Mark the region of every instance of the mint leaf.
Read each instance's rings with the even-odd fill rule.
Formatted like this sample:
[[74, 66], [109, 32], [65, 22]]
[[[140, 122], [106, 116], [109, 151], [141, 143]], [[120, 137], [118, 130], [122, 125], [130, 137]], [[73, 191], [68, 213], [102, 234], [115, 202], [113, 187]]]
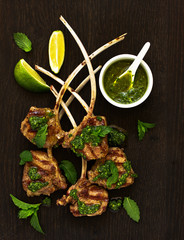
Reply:
[[37, 133], [33, 140], [33, 142], [35, 142], [38, 148], [42, 148], [44, 145], [46, 141], [46, 137], [48, 133], [48, 129], [47, 131], [48, 125], [46, 124], [40, 128]]
[[38, 217], [37, 212], [34, 212], [30, 220], [30, 223], [33, 228], [37, 231], [43, 234], [44, 234], [44, 233], [39, 223], [39, 221]]
[[99, 128], [100, 130], [99, 136], [102, 137], [104, 137], [111, 132], [112, 128], [108, 126], [98, 126], [95, 128]]
[[23, 209], [19, 211], [18, 215], [19, 219], [24, 219], [30, 216], [36, 211], [35, 208], [31, 208], [29, 209]]
[[40, 202], [39, 204], [32, 204], [26, 203], [18, 199], [11, 194], [10, 195], [10, 196], [13, 202], [18, 208], [26, 210], [32, 208], [37, 208], [40, 206]]
[[139, 140], [142, 140], [145, 134], [148, 130], [149, 129], [155, 127], [156, 124], [152, 123], [145, 123], [139, 120], [138, 121], [138, 134]]
[[32, 48], [32, 44], [28, 37], [23, 33], [17, 32], [18, 33], [14, 33], [13, 36], [14, 40], [18, 47], [26, 52], [32, 51], [31, 50]]
[[140, 213], [139, 208], [136, 202], [128, 197], [125, 197], [123, 202], [123, 206], [130, 218], [137, 222], [139, 222], [140, 218]]
[[21, 153], [19, 154], [21, 155], [19, 155], [21, 159], [19, 163], [19, 165], [23, 165], [27, 162], [33, 161], [32, 160], [32, 155], [30, 151], [26, 150]]
[[77, 179], [77, 172], [73, 164], [71, 164], [73, 163], [67, 160], [63, 160], [59, 166], [64, 172], [67, 179], [72, 185], [76, 183]]
[[112, 175], [107, 179], [107, 187], [110, 188], [112, 187], [110, 186], [118, 181], [119, 173], [118, 175], [118, 170], [114, 162], [112, 160], [110, 163], [110, 171]]

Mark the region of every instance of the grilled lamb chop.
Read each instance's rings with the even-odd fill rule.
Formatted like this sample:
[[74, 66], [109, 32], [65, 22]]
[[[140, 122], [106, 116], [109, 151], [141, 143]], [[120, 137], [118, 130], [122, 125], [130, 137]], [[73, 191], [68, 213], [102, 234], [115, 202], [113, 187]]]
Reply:
[[[88, 178], [91, 183], [95, 183], [108, 189], [113, 189], [126, 187], [134, 183], [134, 177], [136, 177], [130, 163], [127, 159], [125, 154], [122, 149], [115, 147], [111, 147], [113, 148], [109, 148], [109, 151], [105, 158], [96, 161], [92, 168], [88, 173]], [[112, 184], [111, 186], [107, 186], [107, 180], [106, 175], [108, 178], [108, 166], [106, 165], [107, 166], [103, 165], [110, 163], [107, 161], [113, 161], [113, 162], [117, 168], [119, 177], [118, 176], [117, 182]]]
[[47, 153], [40, 151], [30, 151], [32, 155], [33, 160], [31, 162], [27, 162], [24, 167], [23, 176], [22, 182], [23, 188], [27, 193], [27, 196], [38, 196], [42, 194], [45, 195], [49, 195], [55, 191], [61, 189], [66, 189], [67, 187], [66, 180], [64, 176], [62, 175], [58, 166], [57, 162], [54, 157], [50, 156], [49, 157]]
[[[57, 200], [57, 205], [61, 205], [64, 206], [69, 203], [71, 203], [70, 208], [71, 213], [76, 217], [85, 216], [92, 216], [101, 215], [104, 211], [105, 213], [108, 203], [108, 192], [103, 188], [91, 183], [87, 180], [87, 179], [83, 178], [78, 181], [76, 185], [72, 186], [67, 192], [67, 195], [65, 195], [60, 199]], [[70, 194], [72, 193], [72, 190], [75, 191], [78, 199], [74, 199]], [[88, 209], [85, 209], [84, 204], [87, 205]]]
[[[76, 136], [79, 141], [79, 136], [82, 132], [86, 126], [100, 126], [106, 125], [106, 121], [104, 117], [103, 116], [102, 121], [98, 121], [96, 117], [93, 117], [93, 111], [96, 98], [96, 84], [95, 77], [92, 65], [90, 61], [90, 59], [82, 43], [78, 37], [75, 32], [63, 17], [61, 15], [60, 19], [70, 32], [79, 46], [82, 53], [85, 59], [86, 60], [76, 68], [69, 76], [65, 82], [65, 83], [58, 94], [62, 96], [61, 97], [57, 97], [58, 103], [59, 104], [62, 97], [63, 93], [69, 85], [78, 72], [80, 71], [82, 66], [87, 63], [88, 71], [89, 69], [91, 88], [91, 95], [90, 106], [86, 108], [87, 112], [87, 114], [83, 119], [81, 123], [78, 127], [76, 127], [67, 133], [65, 133], [65, 136], [64, 141], [62, 145], [64, 148], [70, 148], [76, 152], [79, 156], [82, 156], [87, 160], [97, 159], [103, 157], [107, 154], [108, 148], [107, 142], [107, 138], [101, 139], [94, 144], [94, 141], [92, 146], [91, 142], [87, 141], [84, 142], [88, 144], [84, 144], [83, 140], [81, 145], [79, 142], [74, 146], [71, 142], [75, 141], [76, 144]], [[79, 148], [76, 146], [80, 144]], [[80, 141], [81, 143], [81, 138]]]
[[80, 156], [82, 156], [87, 160], [99, 159], [105, 157], [108, 152], [108, 145], [107, 136], [106, 136], [102, 138], [101, 139], [97, 146], [93, 145], [91, 142], [85, 143], [82, 149], [77, 149], [75, 148], [75, 144], [73, 140], [76, 139], [76, 136], [80, 137], [82, 133], [84, 136], [84, 133], [82, 131], [88, 126], [105, 126], [107, 125], [106, 120], [106, 118], [102, 116], [98, 117], [94, 116], [93, 117], [85, 116], [80, 125], [66, 133], [65, 134], [64, 140], [62, 144], [63, 148], [70, 148]]
[[108, 203], [108, 192], [103, 188], [89, 182], [86, 178], [87, 163], [88, 162], [83, 159], [82, 160], [82, 167], [81, 176], [80, 178], [75, 185], [73, 185], [68, 189], [67, 194], [68, 195], [63, 195], [63, 197], [62, 198], [57, 200], [57, 205], [65, 206], [66, 204], [70, 203], [70, 210], [72, 214], [76, 217], [85, 216], [92, 216], [101, 215], [104, 211], [105, 213]]
[[52, 110], [49, 108], [43, 108], [31, 107], [26, 117], [21, 124], [21, 131], [26, 138], [33, 143], [36, 144], [34, 140], [35, 137], [39, 129], [45, 125], [43, 124], [47, 124], [49, 126], [47, 127], [48, 135], [47, 133], [45, 144], [41, 147], [47, 148], [51, 147], [57, 144], [62, 139], [64, 135], [64, 131], [61, 128], [60, 123], [57, 119], [57, 115], [56, 115], [54, 110]]

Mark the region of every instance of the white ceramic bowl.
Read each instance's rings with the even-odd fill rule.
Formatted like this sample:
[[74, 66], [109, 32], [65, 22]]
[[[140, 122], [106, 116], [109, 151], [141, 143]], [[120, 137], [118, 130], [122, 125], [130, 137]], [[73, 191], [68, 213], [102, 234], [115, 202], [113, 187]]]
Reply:
[[153, 84], [153, 76], [151, 71], [149, 67], [146, 63], [143, 59], [140, 65], [141, 65], [145, 71], [147, 75], [148, 81], [148, 85], [145, 94], [137, 101], [133, 103], [127, 104], [120, 103], [116, 102], [108, 96], [104, 88], [103, 81], [104, 75], [107, 69], [115, 62], [121, 60], [133, 60], [137, 57], [135, 55], [127, 54], [120, 54], [122, 55], [118, 55], [112, 58], [108, 61], [105, 64], [101, 70], [99, 77], [99, 84], [101, 92], [104, 97], [108, 102], [117, 107], [124, 108], [131, 108], [139, 105], [147, 99], [151, 92]]

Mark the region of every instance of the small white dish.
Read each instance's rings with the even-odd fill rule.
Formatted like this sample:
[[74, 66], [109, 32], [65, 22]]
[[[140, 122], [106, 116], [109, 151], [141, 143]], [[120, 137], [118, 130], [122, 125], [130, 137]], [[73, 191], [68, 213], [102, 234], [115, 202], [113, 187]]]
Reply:
[[122, 54], [114, 57], [107, 61], [101, 70], [99, 77], [99, 86], [102, 94], [107, 101], [113, 105], [117, 107], [124, 108], [131, 108], [139, 105], [147, 99], [151, 92], [153, 85], [153, 76], [151, 70], [147, 64], [144, 60], [142, 60], [140, 66], [142, 66], [145, 71], [147, 75], [148, 81], [148, 85], [145, 93], [144, 94], [138, 101], [128, 104], [119, 103], [110, 98], [106, 92], [104, 88], [103, 81], [106, 70], [115, 62], [122, 60], [134, 60], [137, 56], [129, 54]]

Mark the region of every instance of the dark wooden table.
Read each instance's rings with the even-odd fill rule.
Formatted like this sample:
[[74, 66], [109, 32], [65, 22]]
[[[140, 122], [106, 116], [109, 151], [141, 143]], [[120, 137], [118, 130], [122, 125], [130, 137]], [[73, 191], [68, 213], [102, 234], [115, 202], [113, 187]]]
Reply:
[[[97, 0], [54, 0], [50, 1], [0, 0], [0, 24], [1, 28], [0, 41], [1, 113], [1, 125], [0, 189], [0, 240], [48, 239], [52, 240], [61, 239], [118, 240], [122, 239], [127, 240], [180, 240], [184, 239], [184, 190], [184, 166], [183, 162], [184, 148], [184, 68], [183, 64], [184, 58], [184, 1], [162, 0], [149, 1], [143, 0], [105, 0], [101, 1]], [[106, 115], [109, 124], [115, 124], [121, 126], [127, 130], [129, 134], [128, 146], [124, 150], [139, 176], [133, 185], [125, 189], [111, 191], [109, 196], [129, 196], [137, 202], [140, 208], [141, 219], [138, 224], [134, 222], [128, 217], [123, 209], [115, 214], [108, 211], [101, 216], [91, 217], [74, 218], [67, 207], [63, 208], [55, 205], [55, 200], [63, 195], [64, 191], [58, 191], [52, 195], [52, 208], [41, 207], [39, 214], [40, 224], [47, 235], [44, 236], [36, 232], [30, 225], [28, 220], [19, 220], [17, 216], [18, 208], [14, 206], [9, 196], [10, 192], [23, 201], [34, 203], [39, 202], [45, 197], [28, 198], [22, 188], [21, 181], [23, 168], [19, 166], [19, 153], [26, 149], [37, 149], [20, 134], [20, 124], [26, 115], [30, 106], [47, 107], [53, 107], [55, 100], [51, 93], [43, 94], [36, 94], [28, 92], [17, 85], [13, 75], [14, 66], [22, 57], [31, 65], [38, 64], [49, 70], [48, 55], [48, 42], [50, 35], [54, 30], [61, 29], [64, 34], [66, 42], [66, 55], [64, 64], [59, 74], [64, 80], [74, 68], [81, 62], [83, 58], [78, 47], [68, 31], [58, 19], [61, 14], [66, 18], [81, 39], [88, 52], [91, 53], [103, 44], [124, 33], [128, 33], [126, 39], [106, 51], [94, 59], [93, 63], [94, 67], [104, 63], [110, 58], [121, 53], [137, 54], [146, 41], [151, 41], [151, 47], [145, 59], [152, 69], [154, 80], [154, 86], [150, 97], [141, 106], [130, 109], [120, 109], [112, 106], [103, 98], [98, 88], [95, 114]], [[27, 34], [32, 41], [33, 49], [30, 53], [25, 53], [16, 46], [13, 40], [13, 32], [22, 32]], [[69, 159], [74, 163], [79, 175], [82, 162], [70, 152], [59, 148], [53, 152], [59, 163], [63, 159]], [[137, 119], [144, 121], [156, 123], [156, 127], [148, 132], [142, 142], [138, 140], [137, 131]], [[84, 115], [84, 112], [76, 100], [70, 109], [79, 123]], [[85, 68], [72, 84], [73, 88], [88, 74]], [[90, 88], [88, 84], [82, 92], [82, 96], [89, 102]], [[61, 123], [64, 129], [71, 129], [70, 125], [65, 116]], [[48, 84], [54, 84], [58, 90], [60, 85], [41, 74]]]

